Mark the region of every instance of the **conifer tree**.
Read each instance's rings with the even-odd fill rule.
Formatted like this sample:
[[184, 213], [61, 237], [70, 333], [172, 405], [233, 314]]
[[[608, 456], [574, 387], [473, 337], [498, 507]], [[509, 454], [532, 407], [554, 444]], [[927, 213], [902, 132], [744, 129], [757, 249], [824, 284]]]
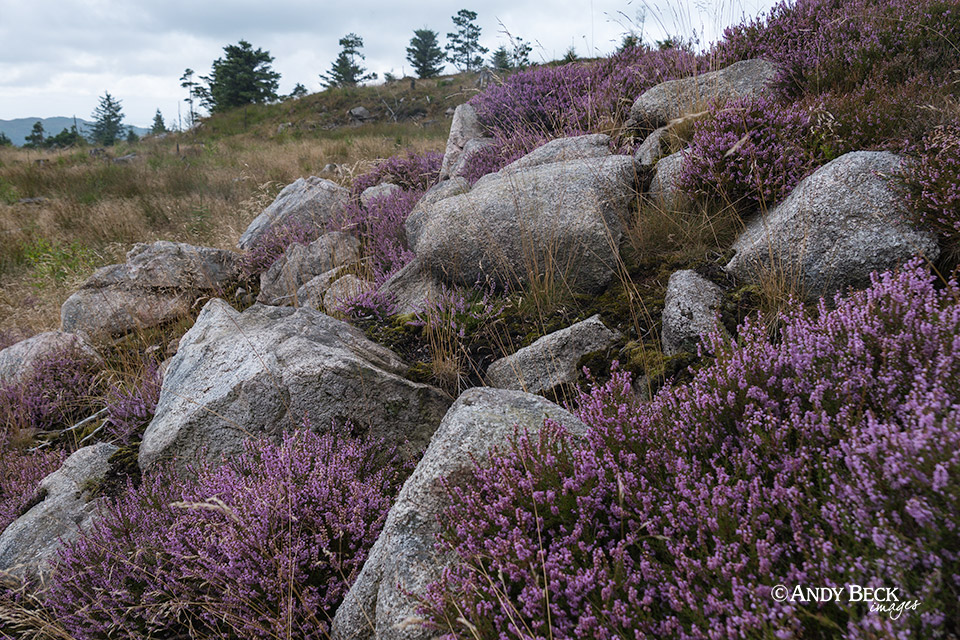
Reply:
[[410, 40], [410, 44], [407, 48], [407, 59], [413, 66], [419, 78], [430, 78], [438, 76], [442, 71], [444, 64], [445, 56], [438, 43], [438, 33], [425, 28], [414, 31], [414, 37]]
[[90, 133], [91, 139], [97, 144], [108, 146], [112, 145], [122, 136], [127, 133], [122, 126], [123, 116], [121, 108], [121, 101], [113, 98], [109, 92], [105, 92], [92, 116], [94, 123]]
[[481, 29], [475, 22], [477, 13], [462, 8], [452, 19], [458, 30], [454, 33], [447, 33], [448, 44], [446, 46], [448, 60], [455, 65], [457, 69], [467, 71], [476, 70], [482, 67], [483, 61], [482, 55], [487, 53], [488, 49], [479, 44]]
[[167, 132], [167, 128], [164, 121], [161, 111], [157, 109], [153, 122], [152, 127], [150, 133], [154, 135], [161, 134]]
[[327, 74], [320, 74], [322, 84], [327, 88], [356, 86], [358, 83], [377, 78], [377, 73], [366, 73], [366, 69], [359, 64], [359, 60], [366, 59], [360, 50], [363, 46], [363, 39], [355, 33], [349, 33], [338, 41], [342, 49], [330, 70]]

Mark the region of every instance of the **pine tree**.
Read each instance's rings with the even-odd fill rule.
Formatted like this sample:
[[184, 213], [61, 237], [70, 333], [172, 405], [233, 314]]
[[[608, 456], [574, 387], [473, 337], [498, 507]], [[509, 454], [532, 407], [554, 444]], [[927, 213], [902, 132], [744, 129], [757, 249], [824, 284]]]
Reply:
[[108, 91], [100, 99], [100, 103], [92, 115], [94, 123], [90, 133], [91, 139], [96, 143], [105, 146], [113, 145], [121, 135], [125, 135], [122, 125], [123, 115], [120, 101], [113, 98]]
[[184, 100], [188, 105], [187, 124], [187, 128], [190, 129], [196, 124], [197, 114], [195, 110], [195, 103], [200, 100], [204, 92], [201, 85], [193, 79], [195, 71], [187, 67], [180, 79], [181, 87], [187, 89], [188, 95]]
[[438, 43], [438, 33], [425, 28], [414, 31], [414, 37], [410, 40], [410, 44], [407, 48], [407, 59], [413, 66], [419, 78], [430, 78], [438, 76], [442, 71], [444, 64], [445, 56]]
[[38, 120], [33, 125], [30, 135], [26, 136], [24, 146], [30, 148], [42, 148], [45, 143], [45, 131], [42, 122]]
[[0, 131], [0, 147], [13, 146], [12, 140], [4, 133]]
[[510, 55], [505, 46], [502, 45], [494, 51], [490, 59], [491, 66], [497, 71], [510, 71], [513, 67], [511, 61]]
[[302, 84], [298, 82], [293, 89], [289, 95], [288, 98], [298, 99], [304, 97], [308, 94], [306, 87]]
[[469, 71], [479, 69], [483, 64], [482, 55], [487, 53], [488, 49], [481, 46], [479, 40], [481, 29], [475, 22], [478, 14], [462, 8], [452, 20], [458, 29], [456, 33], [447, 33], [448, 43], [445, 48], [449, 52], [447, 58], [460, 70]]
[[366, 69], [359, 64], [358, 60], [366, 59], [360, 50], [363, 46], [363, 39], [355, 33], [349, 33], [338, 41], [342, 49], [340, 53], [327, 74], [320, 74], [320, 78], [323, 85], [328, 88], [356, 86], [358, 83], [377, 78], [377, 73], [365, 73]]
[[167, 128], [164, 121], [161, 111], [157, 109], [153, 122], [152, 127], [150, 133], [154, 135], [161, 134], [167, 132]]
[[221, 112], [235, 107], [257, 103], [264, 103], [278, 98], [276, 91], [279, 85], [280, 74], [272, 70], [271, 65], [274, 59], [268, 52], [260, 49], [254, 50], [249, 42], [241, 39], [238, 44], [224, 47], [225, 56], [214, 61], [210, 76], [201, 77], [208, 85], [199, 95], [201, 102], [213, 113]]

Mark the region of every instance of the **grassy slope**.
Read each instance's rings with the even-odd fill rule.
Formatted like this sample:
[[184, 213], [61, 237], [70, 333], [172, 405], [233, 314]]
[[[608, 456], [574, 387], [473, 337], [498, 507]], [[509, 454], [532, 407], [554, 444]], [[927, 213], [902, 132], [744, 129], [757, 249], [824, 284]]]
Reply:
[[[138, 157], [130, 164], [114, 164], [110, 158], [91, 157], [86, 149], [40, 151], [0, 148], [0, 343], [58, 326], [60, 304], [97, 267], [119, 261], [135, 242], [167, 239], [230, 249], [246, 226], [285, 184], [305, 175], [319, 175], [346, 184], [375, 160], [411, 150], [443, 150], [449, 124], [448, 109], [469, 99], [475, 91], [475, 73], [428, 80], [400, 81], [389, 85], [331, 90], [276, 104], [250, 106], [208, 118], [196, 131], [116, 146], [108, 151], [111, 159], [134, 152]], [[377, 120], [361, 125], [351, 124], [347, 111], [356, 106], [365, 106]], [[322, 173], [328, 162], [340, 165], [338, 173]], [[41, 202], [19, 203], [24, 198], [42, 198]]]

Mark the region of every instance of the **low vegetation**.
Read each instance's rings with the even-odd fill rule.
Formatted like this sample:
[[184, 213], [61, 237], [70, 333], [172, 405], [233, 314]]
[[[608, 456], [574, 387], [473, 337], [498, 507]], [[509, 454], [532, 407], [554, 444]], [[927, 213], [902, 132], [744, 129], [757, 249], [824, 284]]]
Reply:
[[[658, 83], [761, 56], [781, 65], [774, 95], [726, 104], [675, 129], [675, 146], [690, 146], [680, 180], [693, 202], [671, 208], [638, 196], [631, 206], [614, 282], [599, 296], [577, 294], [543, 274], [531, 273], [525, 289], [480, 282], [473, 288], [449, 288], [418, 313], [398, 317], [394, 300], [373, 290], [346, 301], [336, 312], [406, 358], [409, 378], [439, 385], [453, 395], [481, 383], [489, 362], [595, 313], [624, 336], [618, 344], [581, 360], [588, 368], [575, 387], [551, 390], [590, 427], [585, 439], [574, 439], [552, 424], [536, 437], [526, 434], [448, 485], [452, 501], [437, 548], [460, 559], [421, 603], [423, 622], [449, 638], [611, 638], [640, 635], [670, 638], [951, 638], [960, 633], [960, 434], [958, 430], [960, 297], [955, 275], [960, 258], [959, 12], [942, 0], [809, 1], [779, 3], [768, 16], [730, 27], [713, 48], [627, 46], [610, 58], [543, 65], [514, 73], [477, 92], [472, 74], [359, 88], [345, 87], [272, 105], [250, 105], [214, 115], [192, 132], [119, 145], [105, 158], [81, 150], [0, 152], [0, 347], [57, 325], [59, 303], [96, 267], [120, 260], [134, 242], [167, 239], [227, 248], [283, 186], [304, 175], [322, 175], [351, 188], [352, 203], [331, 226], [359, 236], [364, 259], [355, 272], [379, 286], [413, 258], [402, 224], [424, 192], [437, 181], [452, 106], [470, 100], [493, 143], [473, 159], [464, 176], [472, 183], [556, 137], [606, 132], [615, 152], [632, 153], [640, 141], [625, 127], [633, 99]], [[357, 440], [339, 428], [324, 437], [303, 430], [277, 443], [251, 442], [244, 455], [219, 468], [200, 468], [191, 482], [174, 481], [167, 471], [119, 477], [93, 530], [61, 553], [62, 576], [45, 592], [18, 585], [0, 599], [0, 622], [47, 637], [326, 637], [330, 618], [357, 574], [409, 469], [371, 441]], [[719, 268], [742, 225], [781, 202], [802, 179], [838, 155], [859, 149], [896, 151], [908, 157], [903, 175], [892, 177], [918, 219], [937, 231], [944, 252], [936, 265], [915, 261], [896, 272], [875, 274], [871, 287], [803, 307], [790, 274], [772, 274], [762, 287], [733, 284]], [[129, 460], [157, 403], [159, 359], [190, 323], [186, 320], [108, 348], [104, 364], [52, 359], [25, 381], [0, 387], [0, 529], [29, 505], [35, 483], [82, 443], [112, 440]], [[660, 320], [668, 276], [687, 267], [724, 286], [722, 325], [696, 352], [666, 357], [660, 347]], [[776, 584], [899, 586], [911, 609], [883, 616], [851, 603], [790, 603], [770, 597]], [[291, 243], [305, 243], [328, 229], [287, 227], [244, 256], [249, 288]], [[358, 194], [382, 181], [401, 190], [361, 207]], [[378, 122], [351, 126], [346, 111], [362, 103]], [[109, 415], [101, 427], [70, 428], [98, 410]]]

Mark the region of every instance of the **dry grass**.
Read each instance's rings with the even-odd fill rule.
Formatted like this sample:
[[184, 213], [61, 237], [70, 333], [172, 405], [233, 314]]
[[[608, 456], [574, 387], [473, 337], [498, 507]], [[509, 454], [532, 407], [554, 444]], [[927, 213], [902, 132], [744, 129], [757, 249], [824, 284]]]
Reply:
[[[398, 142], [407, 150], [419, 152], [440, 150], [444, 147], [446, 122], [432, 130], [413, 124], [385, 124], [317, 133], [318, 137], [294, 139], [287, 135], [265, 140], [249, 134], [208, 141], [187, 134], [112, 149], [111, 156], [137, 153], [133, 162], [118, 165], [109, 158], [92, 157], [85, 151], [38, 151], [4, 148], [0, 150], [0, 331], [16, 329], [29, 334], [57, 327], [60, 305], [96, 267], [121, 261], [134, 243], [167, 240], [231, 249], [242, 232], [283, 186], [302, 176], [319, 175], [345, 185], [372, 166], [372, 161], [399, 153]], [[336, 172], [322, 172], [327, 163], [339, 165]], [[43, 199], [22, 204], [25, 199]]]

